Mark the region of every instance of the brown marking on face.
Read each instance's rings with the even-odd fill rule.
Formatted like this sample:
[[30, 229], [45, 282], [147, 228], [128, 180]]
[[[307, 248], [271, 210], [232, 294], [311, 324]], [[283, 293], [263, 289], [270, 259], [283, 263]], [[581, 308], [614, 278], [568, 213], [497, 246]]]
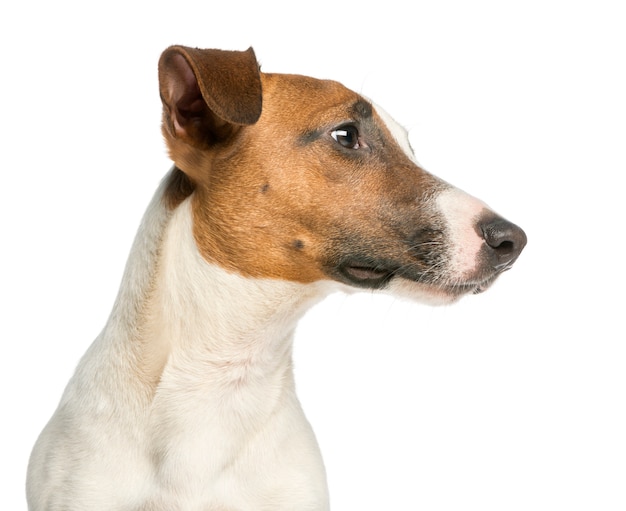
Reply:
[[[419, 232], [420, 222], [429, 220], [417, 207], [440, 183], [419, 168], [404, 154], [370, 104], [360, 96], [337, 83], [299, 76], [262, 74], [263, 113], [255, 124], [240, 128], [228, 143], [198, 150], [202, 153], [189, 158], [189, 148], [185, 150], [185, 172], [196, 177], [193, 207], [195, 240], [204, 258], [225, 268], [247, 276], [275, 278], [304, 282], [330, 278], [345, 279], [340, 270], [342, 264], [352, 263], [365, 266], [383, 261], [392, 271], [416, 263], [410, 248], [412, 237]], [[344, 147], [332, 137], [333, 130], [351, 125], [359, 132], [358, 149]]]

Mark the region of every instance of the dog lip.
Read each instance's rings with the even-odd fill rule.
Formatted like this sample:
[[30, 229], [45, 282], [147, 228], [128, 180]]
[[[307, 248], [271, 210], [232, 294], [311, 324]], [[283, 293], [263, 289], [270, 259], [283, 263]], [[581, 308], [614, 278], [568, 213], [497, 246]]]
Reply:
[[484, 292], [490, 287], [491, 283], [492, 282], [486, 282], [475, 286], [471, 292], [471, 294], [476, 295], [480, 294]]
[[360, 280], [378, 279], [389, 274], [387, 270], [355, 265], [348, 265], [344, 267], [344, 270], [352, 276]]
[[475, 295], [480, 294], [488, 290], [501, 274], [511, 268], [512, 263], [480, 277], [466, 280], [453, 281], [443, 285], [437, 284], [436, 280], [425, 279], [423, 274], [412, 272], [406, 270], [402, 271], [401, 267], [389, 262], [364, 261], [356, 257], [356, 259], [348, 259], [335, 267], [335, 277], [339, 276], [340, 280], [357, 287], [373, 289], [382, 289], [395, 277], [401, 278], [427, 286], [432, 286], [449, 295], [458, 297], [471, 294]]
[[508, 270], [512, 266], [508, 266], [508, 267], [501, 269], [492, 275], [479, 282], [467, 285], [468, 291], [475, 295], [480, 294], [484, 292], [491, 287], [491, 286], [497, 279], [501, 273]]
[[390, 280], [393, 275], [393, 270], [380, 266], [374, 266], [352, 261], [348, 261], [338, 266], [339, 273], [352, 284], [359, 287], [374, 288], [381, 288]]

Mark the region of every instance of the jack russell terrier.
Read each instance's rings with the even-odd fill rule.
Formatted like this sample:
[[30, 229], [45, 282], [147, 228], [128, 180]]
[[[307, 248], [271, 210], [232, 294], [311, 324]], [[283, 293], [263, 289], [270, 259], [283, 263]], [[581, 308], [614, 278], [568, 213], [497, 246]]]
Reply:
[[381, 108], [338, 83], [294, 75], [261, 73], [252, 48], [243, 52], [173, 46], [162, 54], [159, 64], [159, 84], [163, 107], [163, 133], [174, 165], [158, 189], [145, 214], [129, 257], [120, 290], [107, 324], [81, 360], [55, 412], [36, 443], [28, 467], [27, 494], [30, 511], [314, 511], [329, 509], [325, 470], [315, 437], [295, 394], [292, 360], [292, 337], [297, 322], [310, 307], [334, 290], [354, 288], [384, 291], [430, 303], [450, 303], [464, 295], [480, 293], [515, 262], [527, 241], [523, 230], [492, 212], [485, 204], [423, 170], [416, 162], [405, 131]]

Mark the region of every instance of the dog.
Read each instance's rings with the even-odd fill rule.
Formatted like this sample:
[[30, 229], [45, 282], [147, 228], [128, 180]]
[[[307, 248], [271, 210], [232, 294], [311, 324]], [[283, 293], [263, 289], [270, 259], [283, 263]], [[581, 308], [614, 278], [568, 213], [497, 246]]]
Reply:
[[145, 214], [129, 256], [120, 290], [107, 324], [81, 360], [55, 412], [37, 440], [29, 461], [27, 495], [30, 510], [209, 511], [328, 510], [329, 502], [324, 466], [315, 437], [296, 397], [292, 364], [292, 337], [297, 322], [310, 307], [334, 290], [379, 290], [433, 304], [452, 303], [464, 295], [480, 293], [515, 262], [527, 242], [523, 230], [494, 213], [485, 204], [425, 171], [416, 161], [406, 133], [382, 108], [338, 83], [304, 76], [262, 73], [253, 50], [230, 51], [172, 46], [162, 53], [158, 67], [163, 113], [162, 131], [174, 166], [162, 181]]

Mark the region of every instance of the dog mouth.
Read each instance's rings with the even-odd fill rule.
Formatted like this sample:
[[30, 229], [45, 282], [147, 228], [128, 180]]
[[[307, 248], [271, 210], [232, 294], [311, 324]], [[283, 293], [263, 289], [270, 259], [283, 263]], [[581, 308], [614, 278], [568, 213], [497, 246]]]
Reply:
[[338, 265], [338, 272], [347, 283], [358, 287], [374, 289], [379, 289], [385, 286], [391, 279], [397, 270], [390, 268], [385, 265], [377, 264], [366, 264], [359, 262], [349, 261]]
[[451, 293], [460, 295], [469, 294], [477, 295], [482, 293], [486, 291], [494, 283], [497, 278], [499, 274], [495, 274], [495, 275], [477, 283], [471, 283], [455, 284], [450, 287]]
[[478, 295], [488, 290], [501, 274], [510, 269], [511, 265], [504, 268], [498, 269], [490, 275], [482, 279], [474, 280], [469, 282], [453, 284], [450, 288], [452, 294], [462, 295], [469, 294]]
[[477, 295], [487, 291], [500, 275], [511, 267], [504, 268], [481, 278], [476, 278], [469, 280], [456, 280], [450, 281], [445, 278], [430, 278], [421, 272], [411, 271], [406, 268], [404, 272], [400, 266], [381, 262], [373, 263], [364, 263], [360, 261], [346, 261], [338, 266], [337, 270], [342, 281], [356, 287], [372, 289], [383, 289], [393, 278], [399, 278], [425, 286], [431, 287], [436, 292], [440, 292], [455, 297], [471, 294]]

